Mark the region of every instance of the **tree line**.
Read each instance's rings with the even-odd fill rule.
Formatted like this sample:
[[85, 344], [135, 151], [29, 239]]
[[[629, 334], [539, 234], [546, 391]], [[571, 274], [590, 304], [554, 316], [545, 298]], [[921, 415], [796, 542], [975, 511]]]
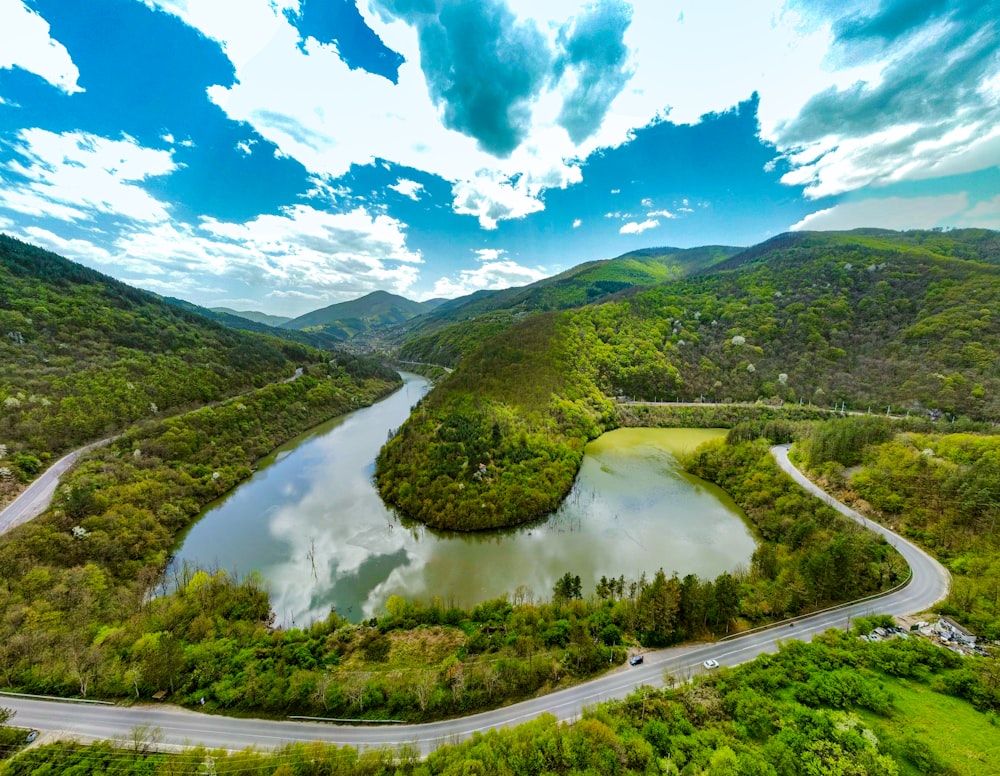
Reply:
[[[877, 644], [859, 641], [855, 634], [830, 631], [810, 643], [788, 642], [775, 655], [764, 655], [745, 665], [693, 678], [667, 676], [664, 689], [641, 688], [624, 699], [590, 707], [576, 723], [560, 723], [550, 715], [510, 728], [477, 733], [469, 741], [439, 746], [425, 758], [409, 748], [364, 751], [313, 743], [288, 744], [273, 751], [215, 752], [201, 748], [170, 754], [152, 750], [157, 731], [138, 729], [130, 739], [89, 744], [61, 742], [32, 749], [0, 763], [2, 776], [47, 773], [127, 774], [256, 774], [282, 776], [318, 774], [424, 776], [462, 774], [574, 775], [579, 774], [687, 774], [769, 776], [798, 776], [803, 773], [896, 776], [902, 774], [988, 772], [998, 767], [996, 750], [987, 743], [995, 737], [995, 712], [1000, 706], [996, 663], [965, 659], [920, 639], [896, 640]], [[916, 731], [913, 718], [929, 727], [929, 733]], [[870, 630], [875, 621], [857, 625]]]

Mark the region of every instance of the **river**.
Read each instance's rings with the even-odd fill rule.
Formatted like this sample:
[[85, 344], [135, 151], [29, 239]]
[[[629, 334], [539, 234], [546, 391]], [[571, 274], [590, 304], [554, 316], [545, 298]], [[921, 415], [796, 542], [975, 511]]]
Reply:
[[445, 602], [466, 606], [521, 588], [521, 594], [548, 598], [555, 580], [568, 571], [580, 575], [587, 595], [600, 577], [651, 575], [659, 568], [709, 577], [748, 563], [756, 543], [738, 508], [721, 490], [680, 470], [673, 455], [725, 432], [700, 429], [618, 429], [589, 444], [572, 494], [550, 519], [513, 530], [468, 534], [439, 532], [398, 518], [382, 502], [372, 483], [375, 456], [390, 430], [398, 427], [430, 386], [424, 378], [404, 372], [404, 387], [379, 403], [321, 425], [262, 460], [253, 476], [225, 497], [210, 505], [185, 537], [174, 561], [241, 574], [256, 570], [266, 580], [279, 625], [303, 625], [326, 616], [331, 607], [353, 621], [376, 614], [390, 595], [428, 600], [437, 595]]

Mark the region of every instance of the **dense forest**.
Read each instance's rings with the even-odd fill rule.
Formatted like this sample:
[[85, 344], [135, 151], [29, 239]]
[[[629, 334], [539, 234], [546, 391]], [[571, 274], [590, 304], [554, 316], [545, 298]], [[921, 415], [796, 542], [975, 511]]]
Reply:
[[[732, 258], [701, 275], [626, 294], [623, 298], [556, 314], [535, 315], [513, 326], [470, 328], [456, 346], [470, 351], [453, 374], [429, 395], [378, 458], [377, 477], [382, 496], [404, 514], [436, 526], [468, 530], [525, 522], [551, 509], [569, 491], [585, 442], [616, 424], [610, 396], [647, 400], [800, 402], [826, 408], [837, 407], [995, 421], [1000, 417], [1000, 267], [1000, 242], [995, 232], [971, 230], [945, 233], [803, 233], [780, 237]], [[490, 337], [474, 344], [476, 333]]]
[[[440, 747], [421, 760], [416, 751], [365, 751], [313, 743], [290, 744], [271, 752], [210, 752], [200, 748], [173, 754], [154, 751], [140, 734], [134, 741], [48, 744], [0, 762], [0, 774], [205, 774], [420, 776], [466, 774], [536, 776], [588, 774], [657, 774], [725, 776], [798, 776], [802, 774], [841, 774], [853, 776], [922, 776], [929, 774], [973, 776], [997, 773], [1000, 763], [996, 740], [997, 710], [1000, 706], [1000, 681], [995, 664], [962, 658], [918, 638], [867, 644], [852, 634], [830, 631], [809, 644], [793, 642], [750, 663], [675, 685], [675, 677], [666, 677], [665, 689], [643, 688], [622, 701], [600, 704], [574, 723], [558, 723], [551, 715], [511, 728], [477, 734], [469, 741]], [[879, 621], [856, 622], [856, 634], [868, 630]]]
[[138, 420], [158, 417], [215, 401], [291, 376], [296, 367], [330, 358], [312, 347], [233, 330], [48, 252], [0, 234], [0, 387], [0, 449], [6, 450], [7, 479], [29, 481], [47, 461], [73, 447], [111, 434]]
[[480, 291], [456, 300], [444, 302], [434, 312], [412, 321], [394, 335], [400, 342], [398, 353], [400, 358], [452, 367], [485, 340], [528, 316], [541, 312], [576, 308], [627, 290], [652, 286], [705, 270], [739, 253], [739, 248], [724, 246], [706, 246], [692, 249], [654, 248], [631, 252], [613, 259], [584, 263], [557, 275], [525, 286], [495, 291]]

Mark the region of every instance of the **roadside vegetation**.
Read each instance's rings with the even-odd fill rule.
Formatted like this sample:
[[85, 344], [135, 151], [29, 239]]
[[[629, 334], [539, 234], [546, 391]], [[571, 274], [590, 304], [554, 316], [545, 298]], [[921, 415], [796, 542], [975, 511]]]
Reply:
[[914, 776], [928, 774], [983, 776], [1000, 771], [997, 730], [1000, 702], [995, 663], [962, 657], [917, 638], [875, 644], [860, 641], [853, 635], [832, 630], [810, 643], [791, 642], [775, 654], [675, 685], [685, 677], [667, 677], [666, 689], [642, 688], [623, 701], [600, 704], [574, 723], [559, 723], [549, 715], [514, 728], [478, 734], [465, 743], [441, 746], [422, 760], [413, 751], [367, 751], [316, 744], [292, 744], [270, 752], [209, 752], [201, 748], [178, 754], [155, 753], [146, 742], [156, 731], [138, 730], [134, 740], [92, 744], [56, 743], [30, 750], [0, 764], [2, 776], [51, 773], [124, 774], [328, 774], [420, 776], [462, 774], [681, 774], [795, 776], [805, 773], [869, 776]]
[[953, 573], [953, 585], [949, 597], [939, 610], [955, 617], [982, 637], [1000, 640], [1000, 436], [963, 433], [896, 433], [888, 424], [873, 418], [866, 421], [832, 420], [815, 427], [803, 442], [802, 460], [826, 489], [859, 511], [913, 540], [937, 557]]

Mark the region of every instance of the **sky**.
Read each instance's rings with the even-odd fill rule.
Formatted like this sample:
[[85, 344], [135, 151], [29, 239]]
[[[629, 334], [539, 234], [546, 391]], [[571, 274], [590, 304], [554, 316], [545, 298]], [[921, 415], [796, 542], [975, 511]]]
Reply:
[[584, 262], [653, 246], [751, 245], [792, 229], [1000, 227], [1000, 0], [372, 0], [0, 0], [0, 230], [137, 286], [199, 304], [293, 316], [382, 289], [419, 301], [529, 283]]

